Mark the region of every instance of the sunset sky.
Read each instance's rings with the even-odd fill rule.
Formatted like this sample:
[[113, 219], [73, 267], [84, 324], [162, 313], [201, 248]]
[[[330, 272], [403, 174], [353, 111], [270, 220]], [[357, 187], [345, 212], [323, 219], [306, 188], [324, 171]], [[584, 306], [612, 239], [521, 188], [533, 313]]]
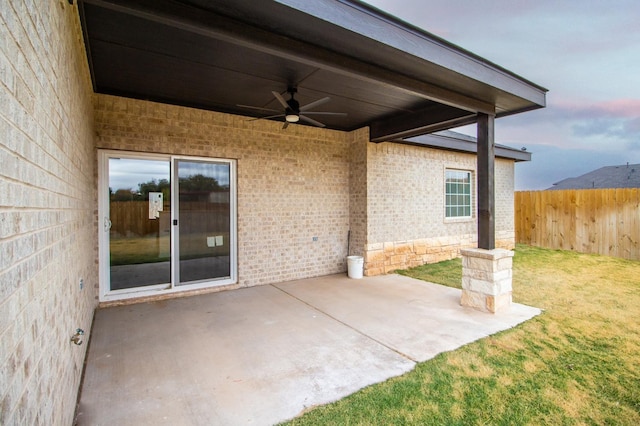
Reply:
[[[460, 0], [367, 0], [370, 4], [476, 54], [548, 89], [547, 108], [496, 120], [496, 142], [518, 148], [525, 147], [533, 154], [532, 162], [516, 164], [516, 190], [544, 189], [565, 178], [577, 176], [603, 166], [640, 163], [640, 0], [570, 0], [488, 0], [482, 1]], [[474, 126], [457, 130], [475, 136]]]

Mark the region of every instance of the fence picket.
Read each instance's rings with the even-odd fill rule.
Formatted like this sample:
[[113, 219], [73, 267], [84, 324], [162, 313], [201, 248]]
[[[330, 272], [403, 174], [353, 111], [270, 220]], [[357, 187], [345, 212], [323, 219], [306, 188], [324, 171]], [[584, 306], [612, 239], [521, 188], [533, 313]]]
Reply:
[[516, 211], [515, 224], [516, 242], [548, 248], [574, 250], [586, 253], [595, 253], [630, 259], [640, 260], [640, 188], [615, 189], [564, 190], [538, 191], [520, 191], [515, 194]]

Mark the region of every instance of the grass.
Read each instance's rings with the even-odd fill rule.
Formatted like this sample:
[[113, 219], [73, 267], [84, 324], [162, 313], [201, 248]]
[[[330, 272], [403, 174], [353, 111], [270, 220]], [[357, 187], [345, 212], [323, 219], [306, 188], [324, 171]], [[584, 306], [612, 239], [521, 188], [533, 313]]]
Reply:
[[[317, 408], [290, 422], [291, 425], [490, 425], [640, 425], [640, 262], [518, 245], [514, 261], [514, 301], [542, 308], [544, 312], [539, 316], [519, 326], [473, 343], [420, 364], [410, 373], [364, 389], [338, 402]], [[457, 259], [433, 265], [427, 265], [401, 272], [405, 275], [460, 288], [461, 262]]]

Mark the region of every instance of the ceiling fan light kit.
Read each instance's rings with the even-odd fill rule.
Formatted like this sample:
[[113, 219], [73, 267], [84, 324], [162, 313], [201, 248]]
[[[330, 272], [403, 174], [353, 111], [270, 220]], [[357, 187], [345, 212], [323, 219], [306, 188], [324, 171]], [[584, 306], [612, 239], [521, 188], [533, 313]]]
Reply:
[[285, 119], [287, 122], [294, 123], [298, 122], [300, 118], [299, 115], [298, 115], [294, 113], [290, 113], [286, 115]]
[[[294, 87], [289, 87], [286, 92], [290, 94], [290, 99], [286, 101], [279, 92], [273, 91], [271, 93], [278, 102], [284, 109], [284, 113], [282, 114], [259, 117], [251, 120], [280, 118], [284, 117], [285, 122], [283, 128], [286, 129], [289, 123], [295, 123], [302, 121], [318, 127], [326, 127], [325, 124], [307, 117], [305, 114], [310, 115], [346, 116], [346, 113], [332, 112], [310, 111], [312, 109], [329, 101], [330, 97], [322, 98], [300, 107], [298, 101], [293, 97], [298, 90]], [[237, 106], [244, 108], [248, 108], [263, 111], [271, 111], [275, 112], [278, 110], [273, 110], [268, 108], [238, 104]]]

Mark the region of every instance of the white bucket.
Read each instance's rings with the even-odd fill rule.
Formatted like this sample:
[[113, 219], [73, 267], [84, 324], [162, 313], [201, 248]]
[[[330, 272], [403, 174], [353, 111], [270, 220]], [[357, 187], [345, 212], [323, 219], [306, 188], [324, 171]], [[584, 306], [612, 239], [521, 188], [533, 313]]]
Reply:
[[359, 279], [363, 277], [363, 267], [364, 261], [362, 256], [347, 256], [348, 277], [354, 279]]

